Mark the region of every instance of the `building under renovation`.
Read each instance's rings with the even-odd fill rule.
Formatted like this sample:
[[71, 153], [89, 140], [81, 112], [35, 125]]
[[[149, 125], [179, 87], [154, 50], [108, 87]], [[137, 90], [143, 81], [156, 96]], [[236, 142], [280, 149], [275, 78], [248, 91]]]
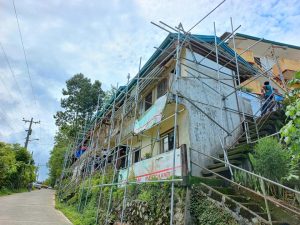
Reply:
[[[93, 120], [89, 122], [66, 156], [62, 180], [71, 177], [70, 182], [75, 184], [97, 173], [105, 174], [107, 166], [112, 165], [114, 169], [112, 183], [102, 183], [98, 187], [113, 185], [124, 188], [131, 183], [164, 182], [189, 184], [189, 177], [204, 177], [230, 180], [237, 166], [250, 171], [245, 149], [241, 153], [235, 149], [237, 145], [253, 143], [262, 136], [263, 122], [268, 119], [262, 113], [262, 107], [267, 107], [269, 115], [279, 104], [275, 98], [267, 104], [261, 96], [261, 89], [265, 81], [269, 81], [276, 91], [275, 95], [281, 96], [287, 91], [286, 81], [292, 77], [292, 71], [299, 70], [299, 47], [259, 39], [242, 34], [226, 33], [220, 38], [215, 35], [194, 35], [181, 31], [177, 33], [170, 33], [146, 63], [139, 70], [136, 76], [125, 85], [118, 87], [107, 105], [96, 113]], [[234, 202], [239, 210], [232, 210], [237, 217], [247, 218], [250, 222], [256, 221], [270, 225], [279, 218], [274, 218], [270, 209], [261, 213], [235, 200]], [[208, 195], [214, 192], [227, 202], [229, 197], [204, 184]], [[242, 209], [248, 213], [248, 217], [240, 213]], [[68, 186], [61, 186], [60, 190], [65, 190]], [[171, 200], [171, 222], [173, 216]], [[173, 188], [169, 191], [173, 196]], [[289, 222], [293, 225], [293, 218]]]

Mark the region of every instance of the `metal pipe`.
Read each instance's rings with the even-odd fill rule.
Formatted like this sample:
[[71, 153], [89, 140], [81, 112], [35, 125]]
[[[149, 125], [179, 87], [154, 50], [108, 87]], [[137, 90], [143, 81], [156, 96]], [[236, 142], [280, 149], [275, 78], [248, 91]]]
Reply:
[[[116, 156], [117, 158], [114, 163], [114, 172], [113, 176], [112, 181], [114, 181], [116, 173], [117, 167], [118, 158], [120, 151], [120, 143], [122, 135], [123, 130], [123, 126], [125, 110], [127, 101], [128, 84], [129, 80], [130, 79], [128, 79], [126, 91], [126, 97], [124, 101], [122, 112], [121, 118], [120, 131], [118, 141], [118, 145], [116, 153]], [[112, 186], [110, 189], [109, 201], [107, 209], [106, 216], [105, 225], [106, 225], [108, 221], [108, 217], [112, 200]]]
[[150, 180], [141, 182], [137, 181], [128, 181], [124, 183], [125, 182], [110, 183], [106, 184], [98, 185], [93, 186], [92, 188], [96, 188], [110, 186], [119, 186], [119, 185], [121, 186], [125, 184], [126, 185], [142, 184], [155, 183], [162, 183], [177, 182], [181, 182], [184, 180], [180, 179], [167, 179], [163, 180]]
[[[114, 120], [115, 106], [116, 96], [116, 92], [115, 95], [114, 102], [110, 119], [110, 126], [108, 140], [108, 152], [110, 148], [111, 131], [112, 132], [114, 125]], [[101, 201], [102, 195], [102, 187], [101, 187], [99, 196], [98, 203], [96, 219], [96, 224], [98, 224], [99, 213], [99, 209]], [[105, 162], [103, 171], [102, 176], [101, 184], [105, 183], [104, 182], [104, 178], [106, 171], [106, 167], [108, 162], [108, 158], [109, 158], [107, 155]]]
[[216, 121], [205, 112], [199, 107], [195, 104], [188, 98], [184, 96], [179, 92], [177, 92], [181, 95], [179, 96], [185, 99], [202, 113], [212, 121], [223, 130], [229, 135], [231, 135], [229, 132]]
[[[225, 43], [226, 39], [227, 40], [232, 36], [234, 36], [234, 33], [242, 26], [240, 25], [234, 30], [232, 30], [232, 33], [231, 33], [224, 39], [218, 44], [216, 45], [219, 46], [224, 43]], [[214, 50], [213, 49], [202, 59], [201, 59], [199, 63], [200, 63], [210, 55]]]
[[252, 172], [248, 171], [244, 169], [234, 165], [230, 163], [226, 163], [226, 162], [218, 158], [208, 155], [197, 150], [192, 148], [190, 148], [190, 149], [199, 153], [203, 155], [218, 161], [226, 164], [230, 164], [233, 168], [240, 170], [256, 177], [259, 178], [263, 179], [263, 180], [268, 182], [285, 189], [292, 192], [296, 194], [300, 194], [300, 191], [295, 190], [281, 184], [264, 177], [263, 177]]
[[221, 2], [213, 9], [200, 20], [187, 31], [186, 33], [188, 33], [198, 25], [206, 18], [219, 7], [227, 0], [224, 0]]
[[[136, 103], [138, 102], [139, 86], [140, 85], [139, 83], [140, 79], [139, 81], [141, 70], [141, 65], [142, 59], [140, 56], [139, 67], [137, 79], [136, 90], [135, 97], [135, 101]], [[127, 184], [125, 184], [125, 186], [123, 198], [123, 202], [121, 216], [121, 224], [123, 224], [124, 213], [126, 208], [126, 204], [127, 198], [126, 200], [127, 192]], [[128, 182], [129, 175], [129, 171], [130, 165], [129, 157], [127, 157], [127, 169], [126, 182]], [[135, 122], [137, 115], [137, 111], [138, 105], [139, 104], [135, 104], [134, 117], [133, 121]], [[132, 150], [133, 140], [133, 136], [131, 136], [130, 139], [130, 143], [129, 154]], [[133, 130], [134, 132], [134, 128], [133, 126]]]
[[[175, 83], [173, 87], [174, 88], [176, 84], [175, 101], [175, 107], [174, 126], [174, 131], [173, 150], [173, 162], [172, 179], [174, 179], [175, 175], [175, 153], [177, 141], [177, 132], [178, 108], [178, 100], [179, 80], [180, 75], [181, 77], [180, 58], [181, 53], [180, 42], [180, 34], [178, 31], [178, 37], [176, 49], [176, 62], [175, 71], [176, 69], [175, 76]], [[171, 194], [170, 213], [170, 225], [173, 225], [174, 205], [174, 182], [172, 182], [171, 189]]]
[[[223, 114], [223, 109], [222, 111], [223, 105], [223, 99], [221, 91], [222, 90], [220, 81], [219, 64], [218, 48], [217, 41], [216, 29], [215, 22], [214, 23], [214, 32], [215, 50], [216, 54], [217, 72], [218, 86], [220, 97], [220, 107], [219, 105], [220, 116], [221, 126], [224, 127]], [[223, 137], [223, 133], [222, 130], [224, 129], [221, 129], [221, 137], [218, 133], [220, 143], [223, 150], [224, 156], [224, 160], [228, 162], [229, 162], [228, 158], [227, 153], [224, 147], [224, 143], [221, 138], [222, 135]], [[233, 173], [231, 168], [229, 164], [229, 170], [232, 177], [233, 175]]]
[[[240, 56], [246, 52], [257, 44], [263, 40], [265, 39], [263, 38], [260, 39], [253, 44], [251, 45], [242, 52], [239, 54], [236, 55]], [[233, 58], [220, 68], [221, 70], [224, 66], [225, 67], [231, 62], [233, 62], [231, 61], [235, 58]]]
[[[191, 162], [191, 163], [201, 168], [210, 172], [218, 177], [219, 177], [224, 180], [241, 188], [254, 194], [261, 197], [262, 198], [264, 198], [264, 196], [259, 192], [253, 190], [240, 184], [217, 173], [192, 161]], [[266, 196], [267, 200], [268, 200], [273, 203], [282, 207], [298, 215], [300, 215], [300, 212], [287, 207], [279, 202], [274, 200], [274, 198]]]
[[[205, 85], [212, 90], [218, 94], [220, 94], [220, 92], [219, 92], [212, 87], [206, 83], [200, 80], [202, 79], [204, 78], [202, 78], [200, 79], [200, 78], [194, 75], [190, 72], [187, 70], [185, 70], [185, 71], [196, 79], [203, 83]], [[212, 78], [207, 78], [210, 79]]]

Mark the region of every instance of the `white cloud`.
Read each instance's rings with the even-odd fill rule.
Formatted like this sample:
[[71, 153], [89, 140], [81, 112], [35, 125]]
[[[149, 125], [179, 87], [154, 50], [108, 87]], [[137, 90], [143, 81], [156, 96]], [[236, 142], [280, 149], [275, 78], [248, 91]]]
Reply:
[[[61, 90], [65, 85], [65, 81], [76, 73], [82, 72], [93, 80], [98, 79], [103, 83], [103, 87], [107, 89], [112, 84], [125, 85], [128, 72], [133, 77], [138, 70], [139, 59], [142, 55], [143, 65], [154, 51], [154, 46], [158, 46], [168, 34], [149, 23], [152, 21], [157, 22], [161, 20], [173, 26], [183, 23], [185, 29], [189, 28], [205, 15], [221, 1], [176, 0], [172, 1], [164, 0], [158, 1], [134, 0], [125, 2], [120, 0], [106, 1], [59, 0], [51, 1], [38, 1], [28, 0], [15, 2], [18, 12], [35, 93], [37, 97], [37, 104], [33, 103], [33, 98], [20, 41], [16, 22], [12, 5], [10, 1], [0, 0], [0, 41], [4, 46], [22, 91], [22, 95], [15, 89], [15, 83], [0, 53], [0, 76], [4, 78], [5, 87], [0, 83], [0, 100], [2, 115], [0, 110], [0, 140], [24, 142], [26, 128], [21, 119], [34, 117], [41, 120], [41, 127], [34, 127], [34, 135], [42, 140], [31, 144], [36, 162], [44, 165], [47, 160], [55, 132], [55, 128], [53, 116], [60, 106]], [[213, 34], [213, 22], [216, 22], [218, 35], [230, 29], [230, 17], [233, 17], [235, 26], [243, 25], [239, 32], [293, 44], [299, 44], [300, 28], [300, 4], [298, 0], [286, 1], [247, 1], [227, 0], [223, 5], [194, 29], [192, 33]], [[43, 167], [43, 179], [47, 170]], [[12, 126], [13, 130], [8, 127], [8, 123]]]

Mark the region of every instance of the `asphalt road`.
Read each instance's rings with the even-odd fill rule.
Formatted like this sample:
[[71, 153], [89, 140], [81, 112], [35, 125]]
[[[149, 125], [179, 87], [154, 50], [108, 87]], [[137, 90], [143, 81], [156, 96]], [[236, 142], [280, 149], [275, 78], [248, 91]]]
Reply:
[[72, 225], [72, 223], [59, 211], [54, 208], [54, 191], [52, 190], [43, 189], [30, 192], [20, 193], [15, 194], [7, 196], [0, 197], [0, 225]]

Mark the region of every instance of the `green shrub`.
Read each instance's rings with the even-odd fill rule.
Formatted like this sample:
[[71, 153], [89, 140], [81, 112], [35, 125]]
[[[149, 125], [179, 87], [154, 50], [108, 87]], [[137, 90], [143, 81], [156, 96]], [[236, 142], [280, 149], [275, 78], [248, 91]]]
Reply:
[[191, 204], [190, 209], [193, 222], [192, 224], [199, 225], [236, 225], [238, 224], [234, 218], [226, 211], [218, 206], [201, 193], [201, 187], [196, 185], [193, 185], [191, 193]]
[[[64, 194], [60, 202], [56, 201], [58, 209], [59, 207], [73, 223], [75, 225], [90, 225], [95, 224], [96, 218], [96, 212], [99, 210], [98, 224], [104, 224], [107, 218], [110, 225], [119, 221], [123, 207], [124, 187], [112, 186], [107, 186], [102, 188], [101, 202], [98, 210], [98, 206], [100, 191], [100, 187], [95, 187], [102, 183], [102, 175], [97, 174], [90, 180], [92, 188], [88, 191], [89, 181], [87, 180], [78, 185], [67, 194]], [[126, 203], [126, 209], [124, 212], [124, 220], [128, 224], [134, 225], [143, 224], [147, 225], [154, 224], [168, 224], [170, 215], [169, 211], [170, 203], [170, 195], [171, 185], [168, 183], [145, 183], [143, 184], [131, 184], [127, 186]], [[174, 218], [176, 218], [176, 224], [183, 224], [184, 214], [184, 209], [185, 189], [179, 185], [175, 185], [175, 190], [174, 201], [175, 205], [174, 214]], [[109, 168], [104, 179], [104, 183], [110, 183], [112, 180], [112, 175]], [[112, 195], [109, 214], [107, 214], [110, 192]]]
[[260, 188], [259, 178], [256, 177], [250, 174], [243, 171], [238, 170], [234, 170], [234, 175], [233, 173], [234, 181], [242, 185], [252, 189], [259, 192]]
[[255, 145], [253, 154], [250, 154], [250, 160], [252, 164], [255, 173], [259, 174], [274, 181], [280, 182], [283, 178], [287, 176], [289, 172], [290, 160], [288, 151], [284, 150], [281, 144], [274, 138], [263, 138]]

